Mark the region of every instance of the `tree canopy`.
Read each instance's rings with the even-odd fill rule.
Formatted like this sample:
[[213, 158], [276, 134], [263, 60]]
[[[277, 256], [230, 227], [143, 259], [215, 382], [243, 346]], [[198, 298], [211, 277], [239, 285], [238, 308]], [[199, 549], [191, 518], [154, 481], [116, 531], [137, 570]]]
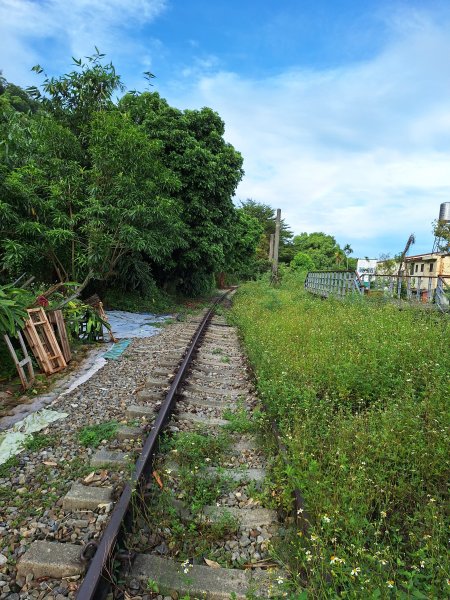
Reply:
[[[261, 269], [267, 265], [269, 253], [270, 241], [270, 236], [275, 233], [275, 228], [276, 210], [266, 204], [257, 202], [251, 198], [241, 202], [241, 207], [245, 214], [250, 216], [258, 221], [261, 227], [261, 231], [256, 253]], [[280, 225], [279, 261], [287, 264], [292, 260], [293, 256], [292, 238], [293, 234], [283, 218]]]
[[213, 274], [222, 271], [244, 270], [254, 254], [260, 235], [259, 222], [233, 205], [232, 198], [243, 173], [241, 154], [224, 140], [224, 123], [218, 114], [209, 108], [182, 110], [172, 107], [156, 92], [130, 92], [117, 99], [112, 96], [125, 90], [112, 64], [104, 63], [104, 55], [97, 52], [85, 61], [74, 60], [74, 71], [59, 77], [48, 77], [40, 66], [33, 68], [43, 79], [42, 85], [24, 90], [0, 78], [0, 273], [5, 280], [27, 271], [49, 281], [83, 280], [88, 277], [142, 290], [153, 281], [189, 293], [205, 291], [211, 286]]
[[309, 233], [304, 232], [293, 238], [294, 258], [294, 263], [300, 263], [304, 262], [303, 256], [305, 255], [309, 257], [316, 270], [329, 270], [354, 269], [356, 266], [356, 259], [349, 258], [351, 253], [353, 252], [348, 243], [342, 249], [333, 236], [320, 232]]
[[[39, 65], [32, 69], [42, 78], [42, 84], [24, 90], [0, 77], [0, 279], [6, 282], [25, 272], [31, 272], [43, 281], [85, 281], [91, 278], [110, 286], [142, 293], [157, 286], [190, 294], [205, 292], [210, 288], [215, 276], [251, 277], [267, 270], [270, 237], [275, 231], [275, 210], [270, 206], [247, 198], [238, 208], [233, 203], [233, 196], [244, 172], [242, 155], [224, 139], [225, 123], [213, 109], [183, 110], [173, 107], [156, 92], [124, 92], [124, 86], [114, 67], [97, 51], [84, 61], [74, 59], [73, 71], [58, 77], [49, 77]], [[349, 245], [340, 248], [334, 237], [320, 233], [294, 235], [283, 219], [280, 233], [279, 260], [296, 268], [325, 269], [353, 267]]]
[[435, 236], [438, 240], [438, 248], [437, 248], [439, 252], [450, 253], [450, 223], [443, 221], [438, 221], [434, 223], [433, 232]]

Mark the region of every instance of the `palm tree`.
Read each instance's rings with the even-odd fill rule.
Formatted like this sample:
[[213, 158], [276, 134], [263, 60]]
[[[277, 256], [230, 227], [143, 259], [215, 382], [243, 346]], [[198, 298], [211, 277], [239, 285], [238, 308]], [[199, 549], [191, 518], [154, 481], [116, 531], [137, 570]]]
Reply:
[[344, 256], [341, 250], [340, 249], [335, 252], [335, 261], [337, 266], [339, 266], [341, 263], [344, 257]]
[[353, 250], [349, 244], [346, 244], [343, 249], [343, 251], [346, 256], [346, 267], [348, 271], [348, 261], [349, 257], [353, 252]]

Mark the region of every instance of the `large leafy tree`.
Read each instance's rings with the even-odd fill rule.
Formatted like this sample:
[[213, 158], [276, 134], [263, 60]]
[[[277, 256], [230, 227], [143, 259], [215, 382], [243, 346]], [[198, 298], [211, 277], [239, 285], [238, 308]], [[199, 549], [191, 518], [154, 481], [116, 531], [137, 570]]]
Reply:
[[0, 268], [11, 276], [25, 270], [40, 274], [42, 279], [81, 280], [91, 277], [141, 289], [156, 277], [161, 284], [173, 283], [186, 292], [200, 292], [210, 287], [215, 272], [237, 268], [236, 252], [252, 252], [251, 235], [243, 238], [243, 220], [232, 203], [232, 197], [242, 174], [242, 157], [224, 138], [224, 122], [209, 108], [196, 111], [181, 111], [172, 107], [156, 93], [129, 93], [117, 102], [113, 95], [124, 90], [112, 64], [103, 64], [103, 55], [97, 52], [84, 62], [75, 60], [73, 71], [58, 78], [49, 78], [38, 65], [34, 70], [45, 77], [40, 88], [32, 87], [26, 92], [0, 79]]
[[14, 274], [32, 269], [37, 274], [45, 275], [51, 265], [52, 274], [62, 280], [74, 278], [77, 274], [75, 266], [75, 249], [79, 244], [78, 215], [84, 194], [84, 175], [79, 163], [81, 156], [81, 149], [76, 138], [70, 131], [43, 111], [32, 116], [14, 112], [6, 97], [0, 97], [0, 101], [5, 108], [0, 126], [0, 135], [7, 140], [0, 155], [0, 176], [1, 210], [0, 225], [2, 232], [0, 239], [0, 258], [3, 268]]
[[232, 146], [223, 140], [224, 124], [217, 113], [208, 108], [197, 111], [181, 111], [173, 108], [156, 93], [147, 92], [139, 95], [127, 94], [119, 104], [119, 108], [144, 129], [149, 137], [161, 143], [163, 163], [178, 176], [180, 185], [175, 195], [182, 207], [182, 217], [186, 233], [184, 237], [185, 246], [175, 251], [170, 262], [160, 269], [161, 277], [171, 279], [184, 291], [188, 293], [203, 291], [211, 285], [213, 273], [225, 270], [230, 247], [234, 243], [231, 239], [235, 217], [235, 209], [232, 202], [232, 196], [242, 176], [242, 157]]
[[87, 266], [94, 269], [99, 279], [106, 279], [117, 274], [116, 270], [121, 260], [128, 255], [146, 257], [154, 263], [164, 263], [176, 249], [185, 246], [185, 228], [180, 218], [181, 206], [174, 193], [181, 185], [172, 171], [164, 166], [160, 158], [160, 142], [151, 139], [125, 115], [116, 112], [97, 113], [91, 123], [89, 150], [91, 165], [89, 176], [89, 201], [85, 210], [83, 230], [88, 241]]
[[41, 87], [33, 86], [27, 88], [28, 94], [35, 100], [40, 102], [41, 106], [56, 117], [58, 121], [66, 125], [85, 142], [91, 120], [95, 113], [116, 109], [113, 99], [114, 92], [124, 92], [124, 86], [112, 63], [104, 64], [103, 59], [105, 55], [100, 53], [97, 48], [95, 54], [83, 60], [74, 58], [74, 70], [59, 77], [49, 77], [40, 65], [34, 66], [32, 70], [45, 77]]
[[259, 262], [257, 256], [257, 249], [259, 241], [261, 237], [262, 227], [258, 220], [247, 213], [241, 207], [236, 210], [233, 226], [227, 239], [226, 256], [227, 271], [230, 275], [232, 279], [250, 279], [255, 277], [259, 272]]

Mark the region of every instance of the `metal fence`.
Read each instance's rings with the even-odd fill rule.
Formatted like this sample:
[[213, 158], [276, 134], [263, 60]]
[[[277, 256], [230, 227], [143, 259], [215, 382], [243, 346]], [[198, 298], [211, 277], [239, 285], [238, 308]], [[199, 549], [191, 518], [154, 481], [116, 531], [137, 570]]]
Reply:
[[308, 272], [305, 282], [305, 288], [312, 293], [326, 297], [330, 295], [336, 295], [341, 297], [353, 292], [363, 293], [358, 275], [353, 271], [319, 271], [317, 272]]
[[332, 295], [342, 297], [350, 293], [357, 293], [369, 296], [375, 296], [407, 301], [411, 303], [434, 304], [442, 311], [450, 311], [450, 276], [379, 275], [368, 275], [360, 278], [355, 271], [321, 271], [319, 272], [309, 272], [306, 277], [305, 288], [312, 293], [325, 297]]
[[439, 276], [435, 293], [435, 301], [439, 308], [443, 311], [450, 311], [450, 276]]

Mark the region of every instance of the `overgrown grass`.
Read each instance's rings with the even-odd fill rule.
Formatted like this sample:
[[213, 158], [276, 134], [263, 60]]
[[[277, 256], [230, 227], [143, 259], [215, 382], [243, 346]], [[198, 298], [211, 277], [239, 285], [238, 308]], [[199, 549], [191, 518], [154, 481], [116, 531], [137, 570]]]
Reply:
[[450, 383], [449, 319], [437, 313], [414, 309], [400, 310], [395, 305], [368, 303], [358, 297], [344, 301], [319, 299], [306, 294], [296, 278], [289, 278], [277, 289], [263, 282], [248, 283], [236, 295], [233, 317], [241, 329], [249, 358], [255, 370], [259, 392], [267, 406], [268, 412], [278, 423], [289, 452], [290, 466], [280, 473], [280, 483], [290, 488], [300, 487], [313, 520], [308, 537], [297, 536], [287, 553], [300, 581], [306, 582], [310, 598], [448, 598], [447, 535], [445, 517], [449, 440], [448, 436]]
[[43, 449], [55, 446], [57, 442], [56, 436], [42, 434], [34, 433], [25, 441], [25, 449], [31, 451], [36, 452]]
[[230, 437], [225, 431], [215, 436], [209, 435], [199, 432], [180, 432], [168, 440], [166, 446], [168, 451], [170, 451], [173, 458], [180, 466], [189, 467], [199, 467], [210, 466], [216, 462], [219, 458], [229, 447], [231, 443]]
[[101, 423], [96, 425], [88, 426], [81, 429], [79, 433], [79, 441], [82, 446], [96, 448], [104, 440], [108, 440], [113, 438], [118, 428], [118, 423], [114, 420], [109, 422]]

